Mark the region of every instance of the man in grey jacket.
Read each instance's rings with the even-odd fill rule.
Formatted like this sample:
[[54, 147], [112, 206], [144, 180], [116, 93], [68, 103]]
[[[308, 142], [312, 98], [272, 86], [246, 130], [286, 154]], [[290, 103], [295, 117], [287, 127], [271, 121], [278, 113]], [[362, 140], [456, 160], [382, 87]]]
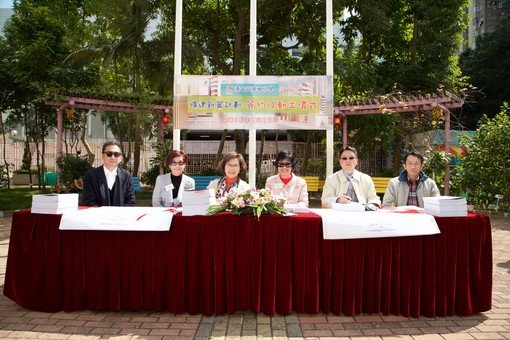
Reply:
[[414, 206], [423, 207], [423, 197], [441, 196], [439, 190], [435, 182], [422, 171], [424, 159], [422, 155], [413, 151], [405, 154], [403, 165], [404, 169], [398, 177], [392, 178], [389, 182], [383, 198], [383, 208], [390, 208], [400, 206], [412, 205]]

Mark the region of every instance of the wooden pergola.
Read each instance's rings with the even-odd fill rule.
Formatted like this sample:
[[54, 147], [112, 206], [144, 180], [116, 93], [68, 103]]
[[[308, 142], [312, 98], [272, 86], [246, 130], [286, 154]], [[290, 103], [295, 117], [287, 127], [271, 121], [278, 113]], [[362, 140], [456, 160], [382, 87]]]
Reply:
[[[347, 100], [339, 102], [334, 108], [334, 114], [342, 117], [342, 145], [347, 147], [347, 140], [348, 116], [353, 116], [377, 114], [388, 114], [416, 112], [438, 109], [443, 111], [445, 118], [445, 151], [449, 154], [450, 126], [450, 109], [463, 107], [464, 99], [447, 91], [441, 91], [437, 93], [417, 94], [403, 94], [398, 92], [360, 100]], [[47, 105], [57, 106], [57, 155], [61, 155], [63, 148], [62, 138], [63, 134], [63, 111], [69, 107], [91, 110], [100, 110], [112, 112], [125, 112], [140, 113], [149, 111], [160, 116], [158, 128], [158, 141], [162, 143], [164, 132], [162, 118], [170, 113], [172, 109], [172, 104], [163, 105], [159, 104], [152, 104], [146, 109], [141, 109], [133, 104], [119, 101], [100, 99], [80, 96], [68, 95], [58, 100], [46, 100]], [[445, 183], [444, 194], [449, 195], [449, 169], [445, 173]]]
[[59, 100], [47, 100], [45, 105], [57, 106], [57, 157], [62, 155], [63, 146], [63, 142], [62, 138], [63, 134], [63, 113], [66, 108], [71, 107], [78, 109], [95, 110], [99, 110], [111, 112], [139, 113], [150, 112], [160, 116], [158, 128], [158, 141], [161, 143], [164, 137], [163, 116], [167, 115], [171, 112], [172, 106], [171, 104], [167, 105], [153, 104], [149, 105], [147, 109], [142, 109], [130, 103], [112, 100], [87, 97], [70, 95], [57, 99]]
[[[347, 146], [347, 136], [348, 116], [353, 116], [377, 114], [389, 114], [439, 110], [444, 113], [445, 121], [445, 150], [448, 155], [450, 149], [449, 145], [450, 137], [450, 124], [451, 114], [450, 109], [463, 107], [464, 99], [447, 91], [441, 91], [437, 93], [419, 94], [413, 95], [409, 94], [395, 93], [388, 94], [362, 100], [350, 100], [339, 102], [340, 106], [334, 106], [334, 115], [340, 115], [342, 119], [342, 143], [344, 147]], [[447, 165], [445, 176], [444, 194], [449, 196], [449, 170]]]

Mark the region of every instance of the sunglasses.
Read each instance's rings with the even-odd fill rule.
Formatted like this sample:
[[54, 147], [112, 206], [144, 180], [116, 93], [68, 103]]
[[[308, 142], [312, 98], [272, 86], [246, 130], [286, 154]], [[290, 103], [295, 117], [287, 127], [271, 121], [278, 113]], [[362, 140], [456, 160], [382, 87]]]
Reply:
[[119, 152], [106, 151], [102, 153], [104, 154], [108, 157], [112, 157], [112, 156], [116, 158], [120, 157], [121, 155], [121, 153]]
[[292, 167], [292, 163], [278, 163], [278, 167], [283, 167], [290, 168]]
[[341, 160], [353, 160], [357, 157], [351, 156], [349, 157], [341, 157]]
[[177, 161], [179, 162], [171, 162], [170, 165], [175, 166], [180, 165], [178, 166], [182, 166], [186, 164], [186, 163], [182, 161]]

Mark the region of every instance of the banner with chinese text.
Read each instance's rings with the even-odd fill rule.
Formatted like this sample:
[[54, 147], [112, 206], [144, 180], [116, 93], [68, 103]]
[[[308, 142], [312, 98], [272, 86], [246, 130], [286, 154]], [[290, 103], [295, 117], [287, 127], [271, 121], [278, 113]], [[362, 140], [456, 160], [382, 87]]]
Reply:
[[213, 75], [203, 76], [181, 75], [176, 77], [174, 93], [174, 128], [180, 129], [203, 130], [244, 129], [306, 129], [321, 130], [332, 129], [333, 105], [333, 89], [331, 76], [220, 76]]

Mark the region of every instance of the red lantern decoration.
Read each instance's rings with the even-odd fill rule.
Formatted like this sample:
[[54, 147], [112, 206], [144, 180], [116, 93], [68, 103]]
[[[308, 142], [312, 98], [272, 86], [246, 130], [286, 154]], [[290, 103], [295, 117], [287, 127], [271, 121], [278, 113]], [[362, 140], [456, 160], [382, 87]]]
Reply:
[[334, 114], [333, 121], [333, 125], [334, 127], [338, 127], [342, 125], [342, 119], [340, 114]]
[[162, 123], [166, 125], [170, 123], [170, 116], [168, 115], [163, 115], [161, 121], [162, 119]]

